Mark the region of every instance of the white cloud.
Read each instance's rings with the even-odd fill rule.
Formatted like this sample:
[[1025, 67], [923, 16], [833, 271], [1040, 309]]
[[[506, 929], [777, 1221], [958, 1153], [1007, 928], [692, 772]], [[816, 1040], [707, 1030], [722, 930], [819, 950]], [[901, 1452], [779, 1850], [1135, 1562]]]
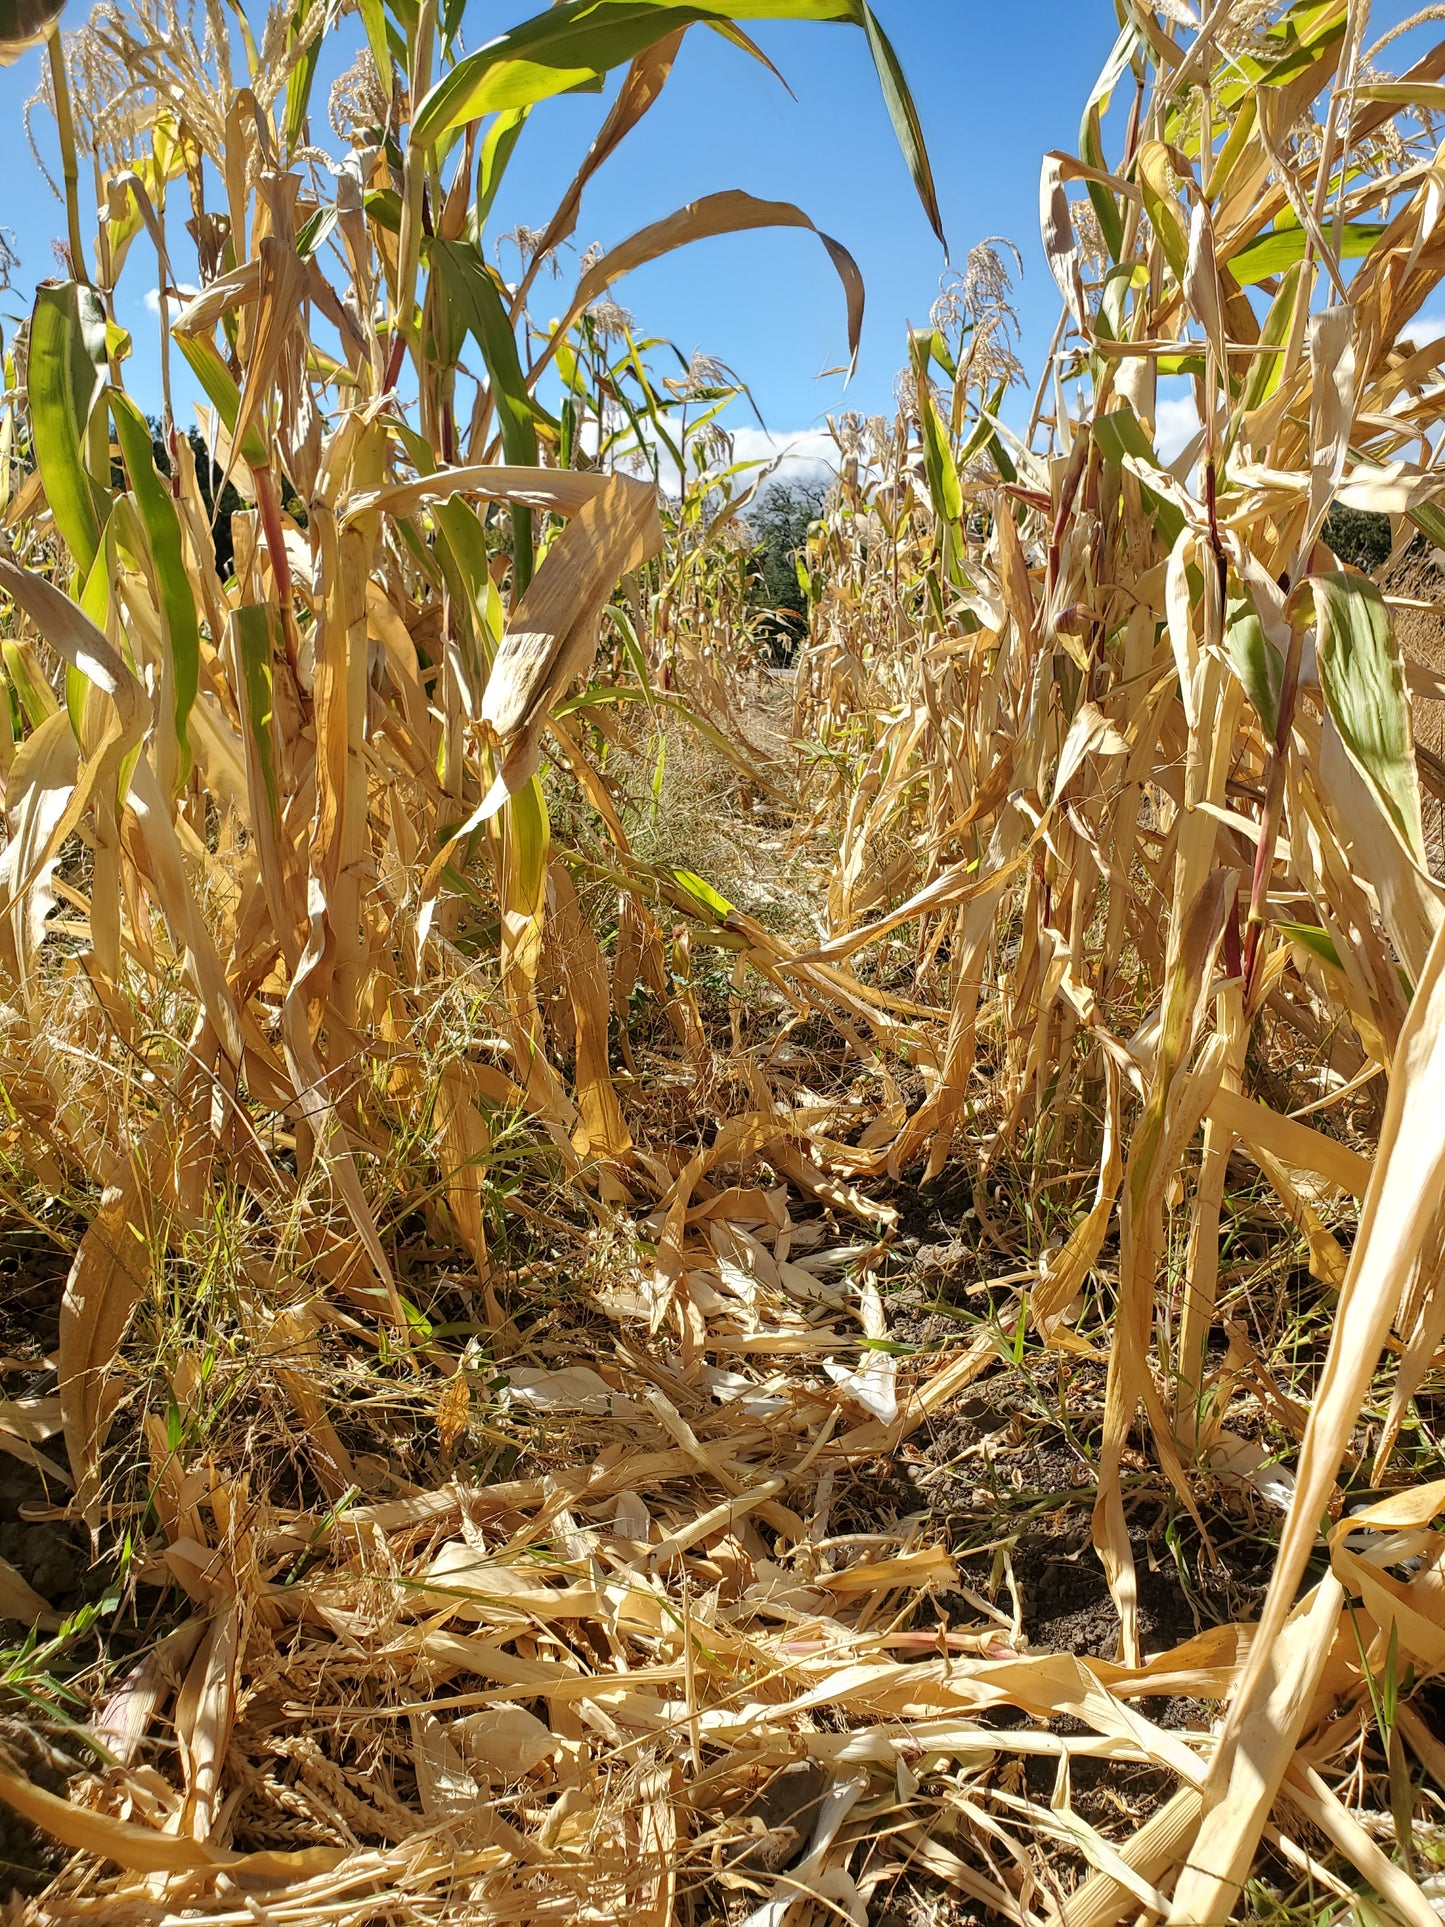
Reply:
[[[810, 428], [777, 434], [756, 426], [735, 426], [725, 420], [722, 424], [732, 441], [732, 464], [759, 464], [732, 480], [735, 494], [759, 483], [765, 488], [772, 482], [786, 484], [829, 484], [837, 473], [838, 448], [828, 431]], [[660, 482], [666, 493], [677, 494], [678, 474], [669, 456], [662, 455]], [[597, 446], [596, 422], [589, 419], [582, 427], [581, 444], [590, 454]], [[641, 424], [642, 435], [656, 447], [656, 434], [646, 419]], [[711, 465], [718, 469], [728, 464], [719, 451], [711, 456]], [[675, 433], [677, 425], [675, 418], [670, 426]]]
[[835, 474], [838, 457], [837, 445], [828, 431], [810, 429], [778, 434], [756, 427], [738, 427], [731, 429], [735, 461], [777, 463], [772, 479], [785, 483], [827, 481]]
[[[200, 290], [186, 284], [179, 284], [170, 292], [169, 309], [173, 317], [178, 310], [178, 300], [189, 300], [195, 298]], [[143, 305], [151, 315], [159, 317], [161, 309], [159, 289], [154, 288], [146, 289], [143, 299]]]
[[1161, 461], [1167, 465], [1175, 460], [1199, 431], [1200, 421], [1194, 400], [1191, 394], [1158, 401], [1155, 413], [1155, 446]]
[[1417, 316], [1406, 325], [1400, 336], [1400, 342], [1411, 344], [1418, 349], [1445, 336], [1445, 314], [1431, 314], [1427, 312]]

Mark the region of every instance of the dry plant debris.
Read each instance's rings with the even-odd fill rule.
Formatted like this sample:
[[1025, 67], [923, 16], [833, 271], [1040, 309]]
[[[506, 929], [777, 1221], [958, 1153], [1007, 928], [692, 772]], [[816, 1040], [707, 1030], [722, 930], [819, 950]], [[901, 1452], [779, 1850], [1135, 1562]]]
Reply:
[[[1388, 515], [1396, 567], [1417, 536], [1442, 547], [1439, 341], [1417, 324], [1445, 275], [1435, 123], [1445, 106], [1445, 42], [1391, 77], [1360, 0], [1132, 6], [1085, 110], [1079, 154], [1045, 157], [1042, 230], [1065, 310], [1023, 435], [1000, 412], [1019, 370], [1005, 256], [984, 243], [911, 341], [896, 421], [836, 421], [838, 482], [798, 561], [810, 615], [786, 704], [749, 583], [748, 488], [718, 419], [740, 382], [700, 357], [661, 377], [610, 288], [667, 249], [765, 224], [817, 232], [802, 209], [725, 190], [586, 257], [559, 321], [538, 324], [528, 298], [576, 233], [586, 187], [656, 100], [691, 27], [786, 17], [862, 28], [926, 213], [939, 226], [927, 152], [897, 59], [864, 0], [565, 1], [467, 53], [458, 8], [362, 1], [359, 60], [332, 92], [337, 168], [309, 140], [317, 51], [340, 11], [310, 0], [255, 21], [126, 0], [67, 36], [39, 11], [0, 9], [6, 51], [44, 40], [70, 242], [5, 365], [0, 508], [4, 1216], [16, 1255], [5, 1307], [0, 1613], [23, 1628], [0, 1677], [6, 1839], [45, 1873], [16, 1922], [857, 1922], [954, 1917], [1082, 1927], [1303, 1915], [1435, 1927], [1445, 1881], [1440, 1384], [1445, 941], [1411, 713], [1445, 686], [1395, 638], [1393, 598], [1329, 547], [1332, 508]], [[508, 285], [491, 263], [490, 207], [514, 146], [552, 93], [623, 74], [578, 175]], [[118, 277], [154, 261], [165, 403], [158, 434], [126, 392]], [[1155, 436], [1162, 379], [1189, 382], [1199, 431], [1172, 461]], [[847, 249], [825, 235], [855, 349], [863, 289]], [[179, 361], [206, 396], [195, 442], [171, 413]], [[171, 269], [182, 194], [199, 288]]]

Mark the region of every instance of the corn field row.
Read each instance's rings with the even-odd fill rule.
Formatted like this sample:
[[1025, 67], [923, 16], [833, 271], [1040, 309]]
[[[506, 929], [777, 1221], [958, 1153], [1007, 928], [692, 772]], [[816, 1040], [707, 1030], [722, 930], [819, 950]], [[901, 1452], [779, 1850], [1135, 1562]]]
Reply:
[[[1021, 387], [1003, 255], [983, 244], [909, 343], [896, 420], [837, 419], [837, 480], [798, 560], [810, 620], [782, 703], [748, 582], [754, 475], [732, 459], [723, 417], [740, 379], [643, 336], [609, 291], [632, 269], [713, 236], [772, 225], [829, 254], [855, 352], [864, 291], [853, 257], [798, 207], [723, 189], [586, 256], [559, 318], [535, 319], [537, 275], [578, 232], [586, 190], [665, 89], [684, 37], [785, 19], [861, 31], [926, 215], [941, 222], [908, 82], [866, 0], [566, 0], [467, 52], [457, 0], [301, 0], [264, 16], [124, 0], [75, 30], [3, 11], [14, 55], [29, 41], [62, 154], [69, 255], [6, 350], [0, 425], [0, 758], [7, 835], [0, 861], [0, 1205], [13, 1236], [66, 1251], [57, 1347], [0, 1406], [0, 1446], [39, 1478], [23, 1520], [80, 1534], [102, 1584], [67, 1609], [0, 1563], [0, 1609], [26, 1629], [0, 1680], [0, 1798], [64, 1851], [16, 1922], [858, 1922], [915, 1889], [1022, 1927], [1306, 1917], [1436, 1927], [1445, 1860], [1431, 1680], [1445, 1662], [1445, 1470], [1429, 1429], [1445, 1331], [1445, 892], [1426, 823], [1445, 770], [1414, 734], [1445, 680], [1395, 639], [1402, 598], [1331, 549], [1332, 509], [1388, 514], [1395, 555], [1445, 542], [1437, 448], [1445, 342], [1419, 323], [1445, 276], [1445, 43], [1397, 75], [1362, 0], [1121, 4], [1117, 45], [1085, 102], [1077, 152], [1043, 159], [1041, 229], [1063, 314], [1036, 392]], [[879, 1477], [1000, 1371], [1098, 1369], [1088, 1504], [1120, 1632], [1113, 1657], [1032, 1644], [1004, 1536], [986, 1599], [940, 1527], [830, 1528], [847, 1481]], [[1132, 1511], [1142, 1481], [1203, 1549], [1230, 1506], [1278, 1545], [1260, 1615], [1150, 1649]], [[917, 1346], [889, 1301], [909, 1199], [963, 1183], [992, 1315]], [[621, 74], [571, 188], [503, 281], [491, 212], [513, 151], [552, 96]], [[1296, 1391], [1251, 1342], [1232, 1225], [1245, 1186], [1268, 1222], [1267, 1259], [1311, 1308]], [[716, 772], [742, 842], [772, 853], [774, 888], [748, 900], [666, 825], [669, 758]], [[160, 426], [131, 397], [114, 293], [127, 266], [159, 290]], [[327, 108], [346, 160], [318, 164], [322, 43], [353, 26], [358, 55]], [[1149, 1773], [1148, 1811], [1085, 1812], [1078, 1776]], [[1180, 455], [1159, 452], [1160, 397], [1187, 381], [1199, 426]], [[172, 385], [204, 394], [195, 437], [172, 408]]]

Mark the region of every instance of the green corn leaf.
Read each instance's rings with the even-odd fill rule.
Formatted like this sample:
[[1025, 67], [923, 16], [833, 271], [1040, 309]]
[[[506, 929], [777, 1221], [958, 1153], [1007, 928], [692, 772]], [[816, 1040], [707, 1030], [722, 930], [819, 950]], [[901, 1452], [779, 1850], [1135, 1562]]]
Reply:
[[998, 438], [993, 418], [1001, 405], [1007, 388], [1007, 380], [1001, 380], [980, 413], [979, 418], [959, 451], [956, 462], [956, 469], [960, 476], [966, 472], [969, 462]]
[[921, 124], [898, 58], [866, 0], [860, 0], [862, 21], [893, 128], [932, 230], [947, 254], [947, 243]]
[[[584, 715], [590, 710], [632, 703], [644, 704], [651, 710], [669, 710], [683, 718], [689, 727], [763, 791], [774, 788], [768, 778], [728, 735], [675, 694], [654, 690], [646, 679], [646, 662], [634, 661], [629, 651], [629, 660], [642, 677], [638, 686], [591, 686], [556, 705], [555, 714], [562, 718], [574, 714]], [[615, 620], [624, 613], [614, 606], [607, 613]]]
[[[111, 585], [116, 572], [115, 541], [115, 507], [113, 503], [100, 536], [96, 553], [87, 573], [80, 581], [76, 600], [83, 612], [98, 629], [105, 629], [111, 609]], [[85, 711], [93, 690], [91, 680], [75, 661], [66, 659], [63, 685], [65, 706], [77, 744], [83, 741]]]
[[[1095, 442], [1107, 460], [1121, 465], [1126, 453], [1155, 468], [1160, 466], [1157, 455], [1133, 409], [1128, 403], [1123, 403], [1094, 422], [1093, 431]], [[1163, 542], [1171, 549], [1184, 525], [1183, 513], [1173, 502], [1141, 482], [1141, 495]]]
[[[240, 390], [215, 345], [209, 338], [173, 330], [176, 343], [229, 434], [233, 433], [240, 409]], [[242, 458], [253, 468], [260, 469], [268, 466], [268, 454], [259, 428], [251, 425], [243, 436], [240, 451]]]
[[[445, 584], [455, 598], [461, 593], [464, 605], [466, 598], [461, 587], [461, 576], [446, 577], [445, 537], [434, 548], [425, 541], [414, 517], [403, 517], [396, 524], [396, 531], [422, 574], [440, 591]], [[418, 476], [428, 476], [435, 473], [438, 465], [436, 452], [427, 440], [396, 416], [386, 423], [387, 432], [397, 440]]]
[[539, 101], [582, 86], [626, 62], [675, 29], [713, 13], [726, 16], [733, 8], [670, 4], [670, 0], [567, 0], [501, 34], [459, 61], [437, 83], [415, 111], [412, 140], [426, 146], [447, 131], [488, 114], [528, 108]]
[[1326, 931], [1319, 926], [1276, 920], [1272, 920], [1273, 927], [1308, 950], [1320, 960], [1339, 970], [1343, 968], [1336, 944]]
[[394, 418], [386, 423], [388, 432], [395, 437], [414, 468], [418, 476], [428, 476], [436, 473], [438, 465], [436, 452], [424, 437], [399, 418]]
[[[285, 150], [289, 155], [301, 142], [309, 107], [310, 97], [324, 35], [317, 33], [287, 75], [282, 120], [282, 137]], [[300, 0], [292, 15], [288, 31], [288, 46], [294, 46], [304, 28], [310, 9], [309, 0]], [[322, 0], [310, 0], [310, 4], [320, 4]]]
[[477, 651], [477, 694], [480, 699], [481, 683], [490, 670], [504, 621], [499, 594], [491, 578], [485, 530], [472, 505], [459, 495], [434, 505], [431, 512], [437, 532], [437, 556], [454, 602], [468, 611]]
[[1293, 318], [1297, 289], [1302, 266], [1300, 261], [1287, 270], [1261, 330], [1259, 348], [1251, 362], [1240, 407], [1243, 414], [1247, 414], [1268, 399], [1278, 386], [1283, 366], [1283, 355], [1279, 352], [1287, 338]]
[[1255, 85], [1278, 89], [1302, 77], [1308, 70], [1317, 69], [1321, 88], [1337, 63], [1347, 23], [1347, 11], [1341, 0], [1308, 0], [1308, 4], [1291, 7], [1265, 31], [1260, 55], [1235, 55], [1228, 64], [1228, 78], [1218, 91], [1220, 106], [1230, 108]]
[[925, 385], [919, 388], [919, 409], [922, 432], [925, 469], [934, 510], [939, 520], [955, 526], [961, 516], [963, 507], [960, 480], [945, 426], [933, 397]]
[[527, 108], [518, 108], [498, 114], [483, 139], [478, 165], [477, 193], [469, 218], [476, 231], [472, 238], [479, 238], [490, 215], [494, 201], [527, 118]]
[[628, 611], [617, 604], [612, 604], [606, 613], [621, 637], [624, 657], [638, 680], [644, 701], [652, 703], [653, 693], [646, 653], [638, 637], [636, 628]]
[[263, 885], [277, 930], [287, 927], [282, 891], [284, 875], [281, 838], [282, 806], [274, 740], [273, 611], [265, 604], [249, 604], [234, 610], [231, 619], [232, 643], [240, 673], [238, 689], [253, 832], [257, 839]]
[[1224, 642], [1230, 664], [1249, 697], [1271, 741], [1277, 729], [1279, 699], [1283, 678], [1284, 663], [1278, 651], [1268, 640], [1252, 599], [1243, 599], [1231, 603], [1227, 609]]
[[390, 188], [368, 189], [363, 196], [363, 204], [368, 217], [393, 234], [399, 234], [401, 225], [401, 197], [395, 189]]
[[[1100, 182], [1088, 180], [1086, 187], [1111, 259], [1118, 262], [1123, 249], [1124, 220], [1119, 201], [1113, 193]], [[1080, 157], [1087, 165], [1100, 171], [1107, 171], [1103, 149], [1100, 110], [1099, 103], [1090, 102], [1080, 129]]]
[[1300, 0], [1268, 32], [1265, 38], [1281, 42], [1285, 50], [1270, 61], [1261, 77], [1264, 85], [1274, 87], [1282, 86], [1307, 71], [1323, 52], [1343, 42], [1348, 16], [1343, 0]]
[[1231, 181], [1234, 169], [1246, 149], [1257, 124], [1258, 110], [1257, 96], [1251, 93], [1243, 100], [1224, 145], [1211, 172], [1211, 197], [1218, 203], [1225, 193]]
[[174, 500], [155, 468], [150, 428], [131, 399], [111, 389], [110, 405], [123, 461], [144, 536], [160, 615], [178, 752], [177, 778], [183, 780], [188, 764], [187, 724], [199, 682], [199, 635], [194, 602], [184, 563], [181, 527]]
[[82, 742], [85, 709], [90, 686], [84, 674], [73, 664], [67, 663], [64, 669], [64, 694], [65, 708], [76, 743]]
[[0, 652], [8, 679], [15, 692], [26, 719], [32, 728], [36, 728], [58, 709], [58, 704], [54, 693], [44, 675], [32, 645], [24, 640], [5, 639], [0, 644]]
[[985, 448], [989, 451], [1000, 476], [1011, 483], [1016, 477], [1016, 470], [997, 430], [997, 416], [1008, 387], [1006, 378], [999, 381], [957, 456], [956, 468], [960, 478], [966, 473], [969, 463]]
[[296, 252], [303, 260], [312, 258], [319, 250], [335, 227], [338, 217], [335, 205], [331, 204], [318, 208], [303, 224], [296, 234]]
[[564, 399], [560, 415], [561, 431], [558, 460], [561, 467], [572, 468], [574, 459], [578, 421], [577, 401], [574, 392]]
[[381, 0], [359, 0], [359, 8], [369, 51], [384, 90], [389, 94], [392, 69], [392, 58], [384, 13]]
[[[1115, 86], [1127, 70], [1139, 44], [1139, 31], [1131, 22], [1123, 27], [1095, 84], [1085, 109], [1080, 130], [1079, 156], [1090, 166], [1102, 171], [1108, 171], [1102, 143], [1101, 116], [1108, 111]], [[1116, 196], [1100, 182], [1088, 181], [1086, 186], [1111, 257], [1116, 262], [1120, 259], [1123, 246], [1123, 212]]]
[[[506, 462], [516, 465], [535, 466], [539, 459], [536, 412], [521, 365], [515, 335], [505, 307], [500, 282], [474, 246], [466, 242], [435, 240], [431, 243], [430, 260], [448, 302], [477, 342], [490, 378]], [[530, 508], [512, 507], [514, 595], [520, 595], [530, 580], [534, 562], [533, 516]]]
[[450, 130], [491, 113], [523, 110], [548, 97], [597, 85], [603, 76], [681, 27], [698, 22], [784, 20], [849, 23], [865, 31], [894, 129], [930, 224], [942, 242], [943, 232], [933, 180], [917, 111], [895, 53], [866, 0], [565, 0], [498, 36], [455, 64], [416, 108], [411, 137], [421, 145], [431, 145]]
[[689, 896], [695, 899], [721, 924], [735, 907], [700, 875], [687, 869], [673, 869], [671, 873], [675, 880]]
[[[1103, 279], [1094, 324], [1097, 338], [1118, 341], [1126, 336], [1129, 294], [1136, 285], [1147, 286], [1147, 271], [1140, 263], [1118, 265], [1106, 270]], [[1106, 363], [1102, 353], [1097, 352], [1090, 358], [1096, 390], [1103, 379]]]
[[1123, 401], [1113, 409], [1097, 419], [1093, 425], [1094, 440], [1106, 459], [1120, 465], [1125, 455], [1129, 454], [1156, 466], [1158, 458], [1148, 437], [1132, 406]]
[[506, 461], [519, 465], [536, 465], [538, 458], [538, 424], [557, 434], [560, 425], [533, 399], [521, 364], [515, 333], [508, 315], [501, 281], [474, 246], [466, 242], [434, 240], [429, 249], [430, 264], [439, 276], [447, 299], [478, 344], [492, 384]]
[[534, 775], [510, 796], [504, 817], [507, 857], [502, 929], [502, 972], [522, 964], [529, 978], [534, 975], [543, 935], [545, 914], [547, 861], [550, 847], [550, 821], [539, 775]]
[[248, 79], [254, 83], [261, 70], [262, 62], [249, 21], [245, 13], [239, 6], [232, 10], [241, 38], [246, 57]]
[[[108, 219], [107, 234], [112, 285], [118, 277], [131, 244], [144, 229], [145, 224], [139, 199], [130, 185], [121, 186], [113, 180], [107, 184]], [[153, 155], [138, 156], [132, 169], [153, 205], [159, 210], [163, 205], [166, 184], [170, 176], [165, 165]]]
[[56, 526], [81, 573], [88, 572], [98, 549], [109, 497], [86, 466], [85, 456], [92, 442], [91, 415], [106, 376], [104, 311], [94, 291], [75, 282], [50, 282], [38, 288], [31, 325], [28, 389], [34, 447], [45, 491]]
[[1405, 845], [1423, 868], [1426, 858], [1410, 711], [1400, 652], [1379, 587], [1365, 577], [1343, 572], [1310, 577], [1317, 619], [1316, 646], [1321, 689], [1332, 718], [1351, 757], [1375, 791]]
[[[1235, 253], [1223, 264], [1238, 285], [1244, 287], [1280, 274], [1303, 261], [1306, 242], [1305, 231], [1296, 225], [1271, 230]], [[1385, 230], [1380, 223], [1357, 222], [1347, 224], [1344, 230], [1340, 250], [1342, 260], [1366, 257]]]
[[941, 331], [935, 328], [910, 330], [911, 348], [921, 367], [926, 368], [930, 358], [938, 361], [951, 380], [957, 380], [957, 364]]
[[1184, 281], [1188, 256], [1188, 238], [1178, 206], [1178, 181], [1165, 144], [1159, 141], [1146, 141], [1140, 147], [1136, 163], [1136, 169], [1145, 207], [1168, 264], [1180, 286]]
[[1445, 514], [1435, 503], [1425, 502], [1406, 512], [1409, 519], [1420, 530], [1435, 547], [1445, 548]]
[[279, 819], [280, 793], [276, 779], [271, 737], [273, 722], [273, 680], [270, 612], [264, 604], [243, 605], [235, 611], [233, 622], [238, 649], [245, 714], [249, 733], [254, 733], [264, 779], [264, 791]]

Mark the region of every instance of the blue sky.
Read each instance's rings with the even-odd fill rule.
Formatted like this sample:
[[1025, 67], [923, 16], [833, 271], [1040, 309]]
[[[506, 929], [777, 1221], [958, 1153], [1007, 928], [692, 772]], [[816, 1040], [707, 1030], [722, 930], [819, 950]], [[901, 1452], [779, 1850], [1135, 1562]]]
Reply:
[[[665, 95], [588, 197], [577, 239], [613, 240], [673, 207], [725, 186], [796, 203], [854, 254], [864, 275], [868, 299], [861, 355], [852, 384], [819, 375], [847, 360], [842, 293], [822, 247], [807, 233], [776, 230], [714, 240], [647, 267], [618, 285], [616, 296], [650, 330], [721, 357], [748, 381], [770, 428], [796, 430], [843, 406], [891, 412], [893, 382], [906, 357], [906, 325], [926, 321], [945, 264], [895, 142], [862, 33], [843, 27], [763, 26], [755, 34], [792, 86], [794, 101], [766, 70], [710, 33], [692, 29]], [[1026, 260], [1019, 305], [1030, 342], [1042, 353], [1057, 316], [1057, 296], [1038, 243], [1038, 166], [1045, 147], [1076, 144], [1080, 107], [1118, 31], [1111, 5], [1086, 0], [1022, 0], [1015, 7], [966, 5], [963, 0], [880, 0], [878, 12], [900, 53], [924, 122], [953, 260], [986, 235], [1003, 234], [1017, 242]], [[596, 105], [576, 98], [557, 102], [550, 128], [527, 154], [504, 221], [553, 204], [596, 116]]]
[[[847, 359], [841, 291], [821, 246], [804, 231], [761, 232], [704, 242], [628, 276], [615, 291], [645, 330], [721, 357], [749, 382], [769, 429], [784, 438], [818, 425], [830, 410], [890, 411], [908, 323], [925, 321], [945, 266], [892, 135], [862, 33], [847, 27], [762, 23], [755, 35], [792, 85], [795, 101], [764, 68], [705, 29], [693, 27], [663, 99], [588, 189], [576, 240], [610, 243], [696, 197], [728, 186], [796, 203], [855, 254], [867, 284], [868, 306], [858, 370], [851, 384], [820, 374]], [[1111, 0], [874, 0], [911, 81], [930, 148], [954, 262], [987, 234], [1016, 241], [1025, 265], [1018, 289], [1025, 367], [1038, 369], [1059, 309], [1038, 239], [1038, 166], [1047, 148], [1077, 149], [1080, 110], [1118, 30]], [[39, 55], [0, 73], [0, 122], [6, 185], [0, 219], [12, 231], [23, 262], [0, 316], [24, 310], [35, 281], [55, 271], [49, 241], [64, 230], [63, 209], [37, 174], [21, 127], [21, 104], [37, 83]], [[523, 134], [492, 229], [544, 224], [606, 107], [595, 95], [546, 102]], [[138, 336], [129, 382], [143, 406], [157, 405], [153, 316], [145, 311], [155, 260], [143, 239], [134, 244], [120, 285], [119, 316]], [[313, 99], [313, 138], [338, 154], [342, 148], [325, 121], [326, 86], [357, 44], [354, 16], [327, 51]], [[471, 0], [464, 33], [474, 46], [527, 12], [526, 0]], [[1401, 0], [1379, 0], [1372, 25], [1402, 17]], [[499, 263], [510, 279], [517, 257], [505, 247]], [[533, 306], [549, 306], [545, 279]]]
[[[905, 357], [905, 324], [926, 319], [944, 263], [894, 140], [862, 34], [853, 28], [763, 23], [755, 36], [786, 75], [795, 101], [764, 68], [705, 29], [692, 29], [663, 99], [589, 189], [576, 241], [609, 243], [694, 198], [729, 186], [796, 203], [854, 253], [864, 274], [869, 299], [861, 357], [852, 385], [818, 374], [847, 360], [841, 290], [821, 246], [806, 232], [762, 232], [710, 241], [636, 272], [615, 290], [645, 330], [721, 357], [748, 380], [771, 430], [802, 430], [839, 407], [890, 410], [893, 380]], [[1027, 264], [1019, 295], [1028, 343], [1043, 350], [1058, 307], [1038, 244], [1038, 168], [1045, 147], [1076, 144], [1079, 109], [1117, 31], [1108, 0], [1020, 0], [1006, 8], [954, 0], [878, 0], [877, 9], [909, 73], [928, 137], [954, 260], [985, 234], [1002, 233], [1018, 242]], [[55, 272], [50, 240], [64, 232], [64, 211], [36, 172], [21, 123], [21, 105], [38, 83], [40, 55], [0, 72], [0, 138], [6, 183], [0, 222], [12, 231], [22, 264], [0, 316], [24, 311], [36, 281]], [[545, 223], [605, 108], [595, 95], [557, 99], [537, 111], [515, 156], [493, 231]], [[130, 378], [142, 403], [154, 404], [154, 354], [142, 338], [155, 330], [143, 298], [154, 282], [154, 258], [141, 240], [133, 247], [119, 286], [119, 316], [138, 336]], [[525, 14], [526, 0], [472, 2], [464, 31], [473, 46]], [[325, 74], [312, 99], [317, 142], [341, 150], [324, 117]], [[348, 33], [325, 67], [333, 74], [350, 56]], [[513, 275], [516, 257], [503, 248], [502, 271]], [[53, 131], [43, 113], [35, 118], [43, 139]]]

